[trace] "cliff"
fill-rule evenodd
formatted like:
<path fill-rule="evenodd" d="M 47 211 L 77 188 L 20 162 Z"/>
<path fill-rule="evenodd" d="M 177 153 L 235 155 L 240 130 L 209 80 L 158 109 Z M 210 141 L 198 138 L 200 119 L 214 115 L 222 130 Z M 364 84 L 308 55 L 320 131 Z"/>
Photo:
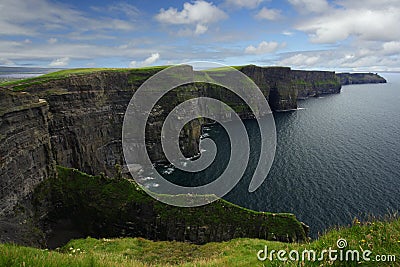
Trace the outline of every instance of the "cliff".
<path fill-rule="evenodd" d="M 320 71 L 308 71 L 292 70 L 288 67 L 260 67 L 252 65 L 241 67 L 238 69 L 250 77 L 260 88 L 268 100 L 271 109 L 275 111 L 297 109 L 297 100 L 318 95 L 340 93 L 341 86 L 334 72 Z"/>
<path fill-rule="evenodd" d="M 298 99 L 304 99 L 309 97 L 318 96 L 324 94 L 333 94 L 340 93 L 341 86 L 334 72 L 320 71 L 302 71 L 297 70 L 293 71 L 294 75 L 293 83 L 294 83 L 298 91 Z"/>
<path fill-rule="evenodd" d="M 121 142 L 122 123 L 124 114 L 131 97 L 143 82 L 165 67 L 137 69 L 81 70 L 68 70 L 31 79 L 6 84 L 0 90 L 1 114 L 0 129 L 0 152 L 1 214 L 15 212 L 18 205 L 31 196 L 35 188 L 43 182 L 55 177 L 55 163 L 62 166 L 78 169 L 86 173 L 94 175 L 104 174 L 111 177 L 118 175 L 115 166 L 124 164 Z M 296 71 L 283 67 L 259 67 L 251 65 L 237 68 L 249 76 L 260 88 L 273 110 L 288 110 L 297 108 L 297 99 L 327 93 L 340 93 L 340 85 L 337 78 L 333 72 L 320 72 Z M 206 84 L 189 84 L 176 89 L 164 96 L 150 114 L 149 122 L 146 128 L 146 144 L 152 161 L 161 161 L 165 159 L 160 142 L 161 127 L 166 116 L 178 103 L 194 97 L 203 96 L 216 97 L 229 104 L 244 118 L 251 118 L 253 114 L 241 103 L 239 98 L 220 87 Z M 203 120 L 199 118 L 190 122 L 181 133 L 181 149 L 187 157 L 199 154 L 198 145 Z M 36 212 L 37 217 L 46 218 L 48 211 L 45 207 Z M 28 211 L 27 219 L 31 218 L 29 214 L 33 209 L 29 200 L 24 208 Z M 3 241 L 9 228 L 2 226 L 0 218 L 0 232 L 4 228 Z M 21 219 L 14 225 L 18 231 Z M 301 240 L 305 237 L 293 238 L 291 240 Z M 227 238 L 236 236 L 227 234 Z"/>
<path fill-rule="evenodd" d="M 24 92 L 14 92 L 7 90 L 0 90 L 0 242 L 16 242 L 28 245 L 39 245 L 45 241 L 41 232 L 33 221 L 34 213 L 30 201 L 25 201 L 31 197 L 35 188 L 44 181 L 54 177 L 56 173 L 54 161 L 51 148 L 50 135 L 48 130 L 49 112 L 49 107 L 46 101 L 35 96 Z M 24 205 L 29 208 L 24 209 Z"/>
<path fill-rule="evenodd" d="M 382 83 L 386 83 L 387 81 L 382 77 L 375 73 L 340 73 L 336 74 L 340 80 L 341 85 L 358 84 L 365 84 Z"/>
<path fill-rule="evenodd" d="M 16 205 L 18 201 L 28 196 L 36 185 L 54 175 L 54 165 L 48 128 L 49 108 L 46 101 L 35 96 L 21 92 L 13 92 L 6 90 L 0 90 L 0 187 L 0 216 L 4 215 Z"/>

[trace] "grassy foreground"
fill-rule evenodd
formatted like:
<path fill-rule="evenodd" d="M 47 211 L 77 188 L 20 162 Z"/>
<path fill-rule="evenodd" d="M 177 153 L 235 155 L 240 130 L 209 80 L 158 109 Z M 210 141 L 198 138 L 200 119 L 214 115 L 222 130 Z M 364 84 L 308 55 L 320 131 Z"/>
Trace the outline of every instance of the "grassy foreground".
<path fill-rule="evenodd" d="M 103 239 L 96 239 L 90 238 L 71 241 L 64 247 L 51 251 L 6 244 L 0 245 L 0 266 L 177 266 L 309 266 L 400 266 L 400 219 L 392 217 L 386 221 L 375 221 L 364 223 L 355 220 L 353 226 L 330 231 L 313 242 L 304 244 L 292 244 L 254 239 L 236 239 L 228 242 L 210 243 L 203 245 L 196 245 L 180 242 L 154 242 L 139 238 Z M 318 254 L 324 249 L 338 249 L 336 243 L 339 238 L 346 239 L 348 245 L 343 251 L 348 249 L 360 251 L 361 256 L 364 250 L 371 250 L 370 262 L 358 261 L 342 262 L 338 260 L 334 262 L 328 261 L 327 257 L 322 261 L 309 261 L 301 262 L 289 260 L 285 262 L 278 261 L 275 254 L 274 261 L 267 260 L 262 262 L 257 259 L 257 252 L 267 246 L 269 251 L 274 250 L 297 250 L 301 253 L 305 250 L 315 250 Z M 376 255 L 394 255 L 389 262 L 375 262 Z"/>

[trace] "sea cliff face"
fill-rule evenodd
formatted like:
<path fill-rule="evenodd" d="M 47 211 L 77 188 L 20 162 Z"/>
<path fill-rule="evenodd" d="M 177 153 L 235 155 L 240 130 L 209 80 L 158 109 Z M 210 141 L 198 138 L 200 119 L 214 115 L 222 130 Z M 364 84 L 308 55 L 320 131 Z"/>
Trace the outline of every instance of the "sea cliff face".
<path fill-rule="evenodd" d="M 31 196 L 38 184 L 56 176 L 55 165 L 75 168 L 92 175 L 104 174 L 111 177 L 118 175 L 118 166 L 124 164 L 121 142 L 122 123 L 125 111 L 132 96 L 142 83 L 163 68 L 98 71 L 82 74 L 71 74 L 56 78 L 25 81 L 0 89 L 0 113 L 1 117 L 0 128 L 0 183 L 1 187 L 0 202 L 0 216 L 16 209 L 17 203 L 22 202 Z M 327 93 L 340 93 L 339 81 L 333 72 L 294 71 L 284 67 L 270 67 L 264 68 L 250 65 L 237 68 L 250 77 L 260 88 L 273 110 L 289 110 L 297 108 L 297 99 Z M 217 97 L 231 105 L 244 118 L 252 118 L 252 114 L 244 107 L 240 100 L 217 86 L 202 84 L 190 84 L 166 94 L 152 111 L 146 130 L 146 144 L 152 161 L 161 161 L 165 159 L 160 142 L 160 135 L 162 124 L 171 109 L 181 102 L 199 96 Z M 186 157 L 199 154 L 198 144 L 201 133 L 202 118 L 190 122 L 181 133 L 181 148 Z M 41 209 L 39 216 L 46 216 L 46 210 Z M 303 238 L 293 238 L 299 240 Z"/>
<path fill-rule="evenodd" d="M 12 209 L 21 199 L 26 198 L 39 183 L 53 176 L 55 172 L 50 140 L 50 135 L 48 129 L 49 108 L 46 101 L 30 94 L 21 92 L 13 92 L 6 90 L 0 90 L 0 198 L 0 217 Z"/>
<path fill-rule="evenodd" d="M 304 71 L 294 70 L 294 83 L 298 91 L 298 99 L 302 99 L 310 97 L 317 96 L 324 94 L 335 94 L 340 93 L 341 89 L 341 85 L 336 76 L 334 72 L 322 71 Z"/>
<path fill-rule="evenodd" d="M 334 72 L 322 71 L 308 71 L 292 70 L 288 67 L 260 67 L 252 65 L 239 68 L 239 70 L 249 76 L 259 87 L 268 100 L 271 109 L 275 111 L 297 109 L 297 100 L 319 95 L 324 94 L 333 94 L 340 93 L 341 87 L 339 81 Z"/>

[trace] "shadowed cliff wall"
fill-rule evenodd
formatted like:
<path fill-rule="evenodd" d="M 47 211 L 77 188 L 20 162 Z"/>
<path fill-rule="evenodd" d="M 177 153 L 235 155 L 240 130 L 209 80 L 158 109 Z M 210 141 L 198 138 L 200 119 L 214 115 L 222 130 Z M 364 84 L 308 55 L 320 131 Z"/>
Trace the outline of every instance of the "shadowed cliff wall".
<path fill-rule="evenodd" d="M 41 182 L 53 176 L 55 172 L 48 128 L 48 104 L 44 100 L 26 93 L 17 93 L 6 90 L 0 90 L 0 216 L 4 215 L 14 207 L 18 201 L 25 198 L 32 192 L 33 188 Z"/>

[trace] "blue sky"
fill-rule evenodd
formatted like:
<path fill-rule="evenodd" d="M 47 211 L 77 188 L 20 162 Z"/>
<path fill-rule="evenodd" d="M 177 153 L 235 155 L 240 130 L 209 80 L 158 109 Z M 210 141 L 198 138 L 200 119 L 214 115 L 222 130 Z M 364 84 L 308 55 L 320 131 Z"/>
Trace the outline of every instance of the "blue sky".
<path fill-rule="evenodd" d="M 1 0 L 0 5 L 0 66 L 83 67 L 139 67 L 143 66 L 172 64 L 198 60 L 218 62 L 229 65 L 255 64 L 264 66 L 282 65 L 300 69 L 311 69 L 365 71 L 400 71 L 400 0 L 339 0 L 335 1 L 319 0 L 229 0 L 211 1 L 207 0 L 187 1 L 105 1 Z"/>

